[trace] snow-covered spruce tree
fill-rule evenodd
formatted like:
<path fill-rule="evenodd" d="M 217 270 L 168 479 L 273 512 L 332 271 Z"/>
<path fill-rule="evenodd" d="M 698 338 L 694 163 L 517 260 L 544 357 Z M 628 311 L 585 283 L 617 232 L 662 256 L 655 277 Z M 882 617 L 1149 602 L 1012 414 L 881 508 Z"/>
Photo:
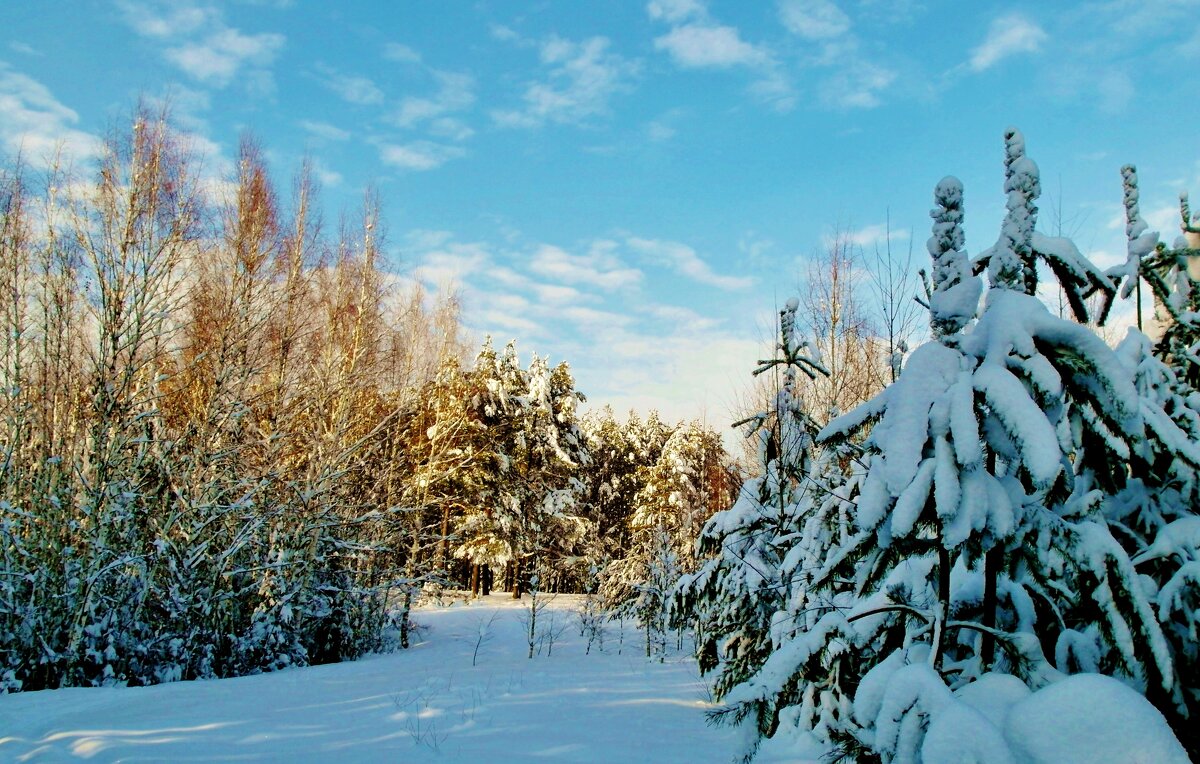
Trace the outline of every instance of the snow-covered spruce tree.
<path fill-rule="evenodd" d="M 1148 435 L 1139 458 L 1131 462 L 1130 480 L 1105 508 L 1115 535 L 1132 556 L 1144 584 L 1153 582 L 1155 605 L 1174 658 L 1175 680 L 1171 697 L 1155 699 L 1193 756 L 1200 752 L 1200 736 L 1193 721 L 1200 712 L 1200 689 L 1193 678 L 1200 672 L 1200 649 L 1196 648 L 1200 625 L 1197 615 L 1200 602 L 1200 480 L 1196 465 L 1200 458 L 1200 400 L 1195 387 L 1197 379 L 1196 349 L 1200 334 L 1194 303 L 1197 284 L 1188 266 L 1190 258 L 1200 253 L 1182 236 L 1172 250 L 1158 243 L 1158 234 L 1149 230 L 1139 211 L 1136 169 L 1128 165 L 1122 168 L 1129 256 L 1126 264 L 1111 272 L 1126 279 L 1121 292 L 1137 292 L 1140 304 L 1141 280 L 1147 281 L 1155 300 L 1162 335 L 1157 345 L 1139 331 L 1131 329 L 1117 350 L 1132 372 L 1141 400 Z M 1185 234 L 1193 233 L 1185 194 L 1181 199 L 1181 228 Z"/>
<path fill-rule="evenodd" d="M 585 400 L 583 394 L 576 390 L 573 376 L 566 361 L 550 367 L 547 357 L 535 357 L 529 368 L 532 415 L 526 423 L 524 465 L 531 511 L 526 515 L 525 554 L 531 573 L 538 572 L 542 591 L 562 592 L 564 585 L 576 586 L 587 572 L 586 538 L 594 533 L 594 526 L 584 517 L 581 502 L 585 489 L 581 474 L 591 463 L 586 437 L 579 424 L 578 405 Z"/>
<path fill-rule="evenodd" d="M 791 299 L 780 313 L 777 353 L 754 369 L 755 376 L 774 371 L 777 391 L 770 409 L 736 424 L 750 426 L 749 437 L 757 438 L 761 475 L 744 483 L 733 506 L 710 517 L 696 541 L 696 555 L 703 561 L 697 571 L 682 576 L 673 589 L 669 610 L 673 627 L 694 627 L 701 672 L 717 671 L 712 681 L 714 696 L 719 700 L 761 666 L 771 649 L 770 630 L 772 616 L 783 607 L 784 590 L 778 573 L 791 545 L 797 543 L 804 507 L 813 500 L 809 477 L 816 426 L 805 411 L 797 387 L 797 375 L 814 376 L 827 373 L 814 347 L 801 335 L 796 325 L 797 299 Z M 760 701 L 733 706 L 728 718 L 747 725 L 758 734 L 771 735 L 775 719 Z"/>
<path fill-rule="evenodd" d="M 584 537 L 588 524 L 576 509 L 583 486 L 576 473 L 589 460 L 584 436 L 577 423 L 577 404 L 582 398 L 565 363 L 550 369 L 545 359 L 535 356 L 527 372 L 519 366 L 514 342 L 497 358 L 488 339 L 475 364 L 481 385 L 474 405 L 486 430 L 483 462 L 489 475 L 481 482 L 481 492 L 461 518 L 455 533 L 461 541 L 454 554 L 473 563 L 507 568 L 514 597 L 520 597 L 523 580 L 540 565 L 544 588 L 554 584 L 547 576 L 555 571 L 555 564 L 572 555 L 572 547 Z"/>
<path fill-rule="evenodd" d="M 638 476 L 638 464 L 630 431 L 641 424 L 633 412 L 625 425 L 617 421 L 610 407 L 606 407 L 602 410 L 585 417 L 581 425 L 585 433 L 592 462 L 584 477 L 586 484 L 584 503 L 586 515 L 597 525 L 597 535 L 590 553 L 594 564 L 599 567 L 621 554 L 628 542 L 628 520 L 634 510 L 635 498 L 642 484 Z"/>
<path fill-rule="evenodd" d="M 475 490 L 464 497 L 464 510 L 453 531 L 458 543 L 453 555 L 476 565 L 498 570 L 511 563 L 513 556 L 508 540 L 510 523 L 507 516 L 511 504 L 503 477 L 511 468 L 512 460 L 509 450 L 514 442 L 518 415 L 523 409 L 520 391 L 526 384 L 515 358 L 515 347 L 510 343 L 505 350 L 505 361 L 493 349 L 491 337 L 487 337 L 476 358 L 473 371 L 473 397 L 471 403 L 472 414 L 482 425 L 480 436 L 473 446 L 484 473 Z"/>
<path fill-rule="evenodd" d="M 629 542 L 621 555 L 607 564 L 601 575 L 601 595 L 607 606 L 619 616 L 633 615 L 644 628 L 652 621 L 658 631 L 664 622 L 661 606 L 669 587 L 655 584 L 658 609 L 647 604 L 647 582 L 662 577 L 665 569 L 672 570 L 672 581 L 682 572 L 691 572 L 696 568 L 695 542 L 704 523 L 718 507 L 727 505 L 732 496 L 729 464 L 718 435 L 698 422 L 688 422 L 678 425 L 666 440 L 655 462 L 638 470 L 640 489 L 634 498 L 633 512 L 628 521 Z"/>
<path fill-rule="evenodd" d="M 788 716 L 854 756 L 907 762 L 919 756 L 925 729 L 936 710 L 944 709 L 948 686 L 959 689 L 989 672 L 1011 673 L 1036 690 L 1063 671 L 1092 669 L 1120 676 L 1153 694 L 1174 686 L 1170 651 L 1128 554 L 1114 538 L 1103 512 L 1104 500 L 1121 487 L 1145 437 L 1143 414 L 1125 365 L 1089 328 L 1052 316 L 1035 296 L 1038 259 L 1050 260 L 1077 310 L 1092 287 L 1113 290 L 1070 242 L 1035 235 L 1038 174 L 1017 131 L 1006 133 L 1007 214 L 999 241 L 982 258 L 992 283 L 977 323 L 957 331 L 971 287 L 936 277 L 932 319 L 939 336 L 912 354 L 899 381 L 865 405 L 829 424 L 817 439 L 827 445 L 865 431 L 866 469 L 849 539 L 828 551 L 825 564 L 808 581 L 813 607 L 826 611 L 813 625 L 780 642 L 758 673 L 726 696 L 727 704 L 762 702 L 777 714 L 794 705 Z M 939 184 L 930 254 L 958 273 L 966 273 L 953 214 L 960 186 L 952 179 Z M 823 682 L 828 697 L 815 698 L 804 689 Z M 838 711 L 814 717 L 813 704 Z"/>
<path fill-rule="evenodd" d="M 1177 377 L 1192 388 L 1200 387 L 1200 289 L 1195 264 L 1200 256 L 1200 228 L 1192 216 L 1186 191 L 1180 195 L 1181 234 L 1170 248 L 1160 241 L 1157 232 L 1150 231 L 1139 210 L 1139 192 L 1136 168 L 1127 164 L 1122 170 L 1128 244 L 1127 262 L 1110 270 L 1110 275 L 1124 280 L 1122 295 L 1135 294 L 1137 299 L 1138 325 L 1142 329 L 1142 282 L 1146 283 L 1153 297 L 1156 328 L 1161 330 L 1155 352 L 1172 365 Z"/>

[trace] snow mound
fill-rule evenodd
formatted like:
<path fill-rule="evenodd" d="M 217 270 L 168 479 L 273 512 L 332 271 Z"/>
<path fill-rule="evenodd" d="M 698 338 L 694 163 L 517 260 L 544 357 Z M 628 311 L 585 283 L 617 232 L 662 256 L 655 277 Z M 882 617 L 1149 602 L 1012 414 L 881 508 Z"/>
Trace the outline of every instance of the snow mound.
<path fill-rule="evenodd" d="M 1097 674 L 1077 674 L 1051 684 L 1014 705 L 1007 718 L 1005 734 L 1018 762 L 1027 764 L 1188 764 L 1189 758 L 1162 716 L 1143 696 L 1115 679 Z"/>

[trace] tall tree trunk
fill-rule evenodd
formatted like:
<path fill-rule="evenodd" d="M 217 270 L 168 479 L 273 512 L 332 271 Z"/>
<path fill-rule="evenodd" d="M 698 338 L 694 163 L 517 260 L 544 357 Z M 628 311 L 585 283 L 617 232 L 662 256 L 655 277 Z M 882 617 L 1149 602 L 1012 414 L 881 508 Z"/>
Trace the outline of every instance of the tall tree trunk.
<path fill-rule="evenodd" d="M 998 571 L 1003 563 L 1003 549 L 998 542 L 984 554 L 984 581 L 982 625 L 989 628 L 995 628 L 997 620 L 998 599 L 997 592 Z M 994 660 L 995 648 L 995 635 L 985 631 L 982 636 L 981 645 L 981 658 L 984 671 L 990 670 Z M 996 456 L 994 452 L 990 452 L 987 457 L 987 467 L 990 474 L 996 475 Z"/>
<path fill-rule="evenodd" d="M 438 547 L 436 566 L 438 570 L 447 571 L 448 549 L 448 545 L 450 530 L 450 507 L 448 502 L 443 502 L 443 512 L 440 537 Z M 472 571 L 472 577 L 477 574 L 477 566 L 473 566 Z"/>
<path fill-rule="evenodd" d="M 951 558 L 950 551 L 939 543 L 938 550 L 938 586 L 939 612 L 938 617 L 940 621 L 937 632 L 937 643 L 935 647 L 937 651 L 938 660 L 937 667 L 939 671 L 945 664 L 946 660 L 945 651 L 947 639 L 946 625 L 949 619 L 950 595 L 950 576 Z"/>
<path fill-rule="evenodd" d="M 486 597 L 490 595 L 492 587 L 492 579 L 493 577 L 490 568 L 486 565 L 481 565 L 480 567 L 479 576 L 482 596 Z"/>
<path fill-rule="evenodd" d="M 1003 549 L 998 543 L 986 552 L 984 560 L 984 580 L 982 625 L 990 629 L 995 629 L 997 620 L 998 600 L 997 585 L 999 570 L 1003 562 Z M 984 671 L 990 670 L 994 662 L 996 641 L 994 634 L 989 631 L 985 631 L 982 636 L 981 649 L 982 666 Z"/>

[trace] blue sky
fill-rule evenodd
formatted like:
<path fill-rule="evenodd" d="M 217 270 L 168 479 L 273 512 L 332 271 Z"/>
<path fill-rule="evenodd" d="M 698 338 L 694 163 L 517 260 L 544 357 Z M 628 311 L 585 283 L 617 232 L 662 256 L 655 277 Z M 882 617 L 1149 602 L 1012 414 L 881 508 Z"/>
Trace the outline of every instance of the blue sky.
<path fill-rule="evenodd" d="M 1054 206 L 1082 249 L 1105 266 L 1123 258 L 1119 167 L 1133 161 L 1141 172 L 1145 216 L 1173 240 L 1179 190 L 1200 191 L 1194 76 L 1200 69 L 1200 2 L 1193 0 L 1021 3 L 843 0 L 587 2 L 393 2 L 82 0 L 52 3 L 7 2 L 0 6 L 0 147 L 36 158 L 60 140 L 85 160 L 94 140 L 141 95 L 169 98 L 212 175 L 228 173 L 240 133 L 251 130 L 265 147 L 283 187 L 306 152 L 314 159 L 333 223 L 340 208 L 355 209 L 370 182 L 381 191 L 392 266 L 399 277 L 460 290 L 468 328 L 571 363 L 592 403 L 659 408 L 669 417 L 704 415 L 720 425 L 768 335 L 774 309 L 802 286 L 806 260 L 839 227 L 871 251 L 890 218 L 894 246 L 907 251 L 911 230 L 915 264 L 924 264 L 932 188 L 944 174 L 958 175 L 966 186 L 968 248 L 975 253 L 994 242 L 1002 212 L 1002 131 L 1010 124 L 1021 127 L 1044 179 L 1042 229 L 1053 233 Z"/>

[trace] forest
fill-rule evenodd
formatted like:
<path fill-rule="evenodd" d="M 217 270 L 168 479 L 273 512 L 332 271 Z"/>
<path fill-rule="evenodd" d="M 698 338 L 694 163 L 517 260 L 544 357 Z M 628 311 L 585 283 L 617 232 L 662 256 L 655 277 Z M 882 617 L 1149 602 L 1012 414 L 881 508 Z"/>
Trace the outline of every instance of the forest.
<path fill-rule="evenodd" d="M 142 107 L 108 136 L 96 169 L 31 168 L 17 156 L 0 169 L 0 281 L 4 287 L 0 411 L 0 694 L 70 687 L 133 686 L 254 674 L 408 648 L 419 625 L 418 603 L 440 592 L 585 595 L 591 618 L 635 623 L 647 659 L 687 645 L 714 693 L 710 720 L 744 729 L 744 760 L 775 735 L 807 734 L 844 761 L 1041 761 L 1010 732 L 1014 717 L 1067 714 L 1089 695 L 1145 722 L 1148 756 L 1200 755 L 1194 715 L 1200 712 L 1200 503 L 1200 298 L 1193 268 L 1200 231 L 1183 196 L 1180 239 L 1166 243 L 1141 219 L 1137 170 L 1122 168 L 1127 261 L 1100 270 L 1067 238 L 1038 230 L 1040 173 L 1017 129 L 1004 133 L 1005 188 L 977 191 L 1006 201 L 997 243 L 970 256 L 964 244 L 964 185 L 949 175 L 934 188 L 927 265 L 914 275 L 890 248 L 866 255 L 838 237 L 812 262 L 805 293 L 779 310 L 775 338 L 749 380 L 733 438 L 725 423 L 665 421 L 658 413 L 589 408 L 567 362 L 519 353 L 516 339 L 468 336 L 455 294 L 431 294 L 400 280 L 382 254 L 386 237 L 378 197 L 369 192 L 360 211 L 327 226 L 313 169 L 304 165 L 282 192 L 253 138 L 242 140 L 234 176 L 214 187 L 166 112 Z M 1115 337 L 1103 326 L 1117 300 L 1156 305 L 1156 323 Z"/>

